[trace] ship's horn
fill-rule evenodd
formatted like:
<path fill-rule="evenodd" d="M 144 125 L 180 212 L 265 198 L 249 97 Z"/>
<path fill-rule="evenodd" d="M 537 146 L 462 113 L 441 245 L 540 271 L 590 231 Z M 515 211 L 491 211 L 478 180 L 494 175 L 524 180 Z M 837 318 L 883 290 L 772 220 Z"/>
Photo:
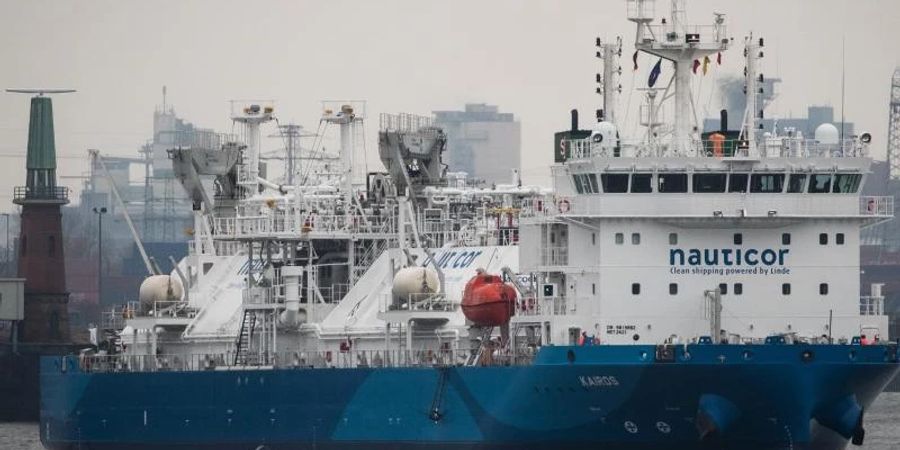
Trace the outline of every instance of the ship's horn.
<path fill-rule="evenodd" d="M 818 423 L 836 432 L 847 439 L 852 439 L 853 445 L 861 445 L 864 439 L 865 433 L 863 426 L 863 410 L 854 395 L 849 395 L 830 403 L 821 408 L 815 413 L 814 417 Z"/>
<path fill-rule="evenodd" d="M 705 394 L 701 396 L 698 407 L 697 417 L 695 423 L 701 440 L 711 439 L 716 436 L 720 436 L 726 433 L 731 426 L 735 423 L 740 416 L 740 411 L 736 405 L 727 399 L 721 396 L 713 394 Z"/>

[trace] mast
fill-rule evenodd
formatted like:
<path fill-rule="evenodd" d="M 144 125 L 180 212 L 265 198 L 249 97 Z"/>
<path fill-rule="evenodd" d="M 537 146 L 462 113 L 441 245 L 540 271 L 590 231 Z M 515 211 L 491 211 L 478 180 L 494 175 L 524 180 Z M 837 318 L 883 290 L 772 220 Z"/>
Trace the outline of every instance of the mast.
<path fill-rule="evenodd" d="M 691 90 L 692 62 L 727 49 L 731 41 L 726 36 L 726 30 L 723 14 L 716 14 L 714 24 L 707 26 L 687 25 L 684 0 L 671 0 L 671 12 L 668 20 L 663 19 L 660 25 L 651 24 L 654 16 L 654 0 L 627 0 L 628 20 L 637 23 L 635 45 L 636 49 L 673 62 L 675 71 L 674 80 L 674 96 L 675 106 L 672 144 L 668 151 L 680 155 L 696 155 L 696 149 L 692 142 L 697 139 L 698 131 L 691 109 Z"/>
<path fill-rule="evenodd" d="M 754 157 L 759 155 L 756 139 L 756 133 L 758 121 L 764 115 L 758 100 L 762 90 L 763 75 L 758 73 L 758 62 L 763 56 L 761 49 L 763 45 L 763 39 L 754 40 L 752 33 L 745 38 L 745 88 L 746 106 L 741 131 L 741 138 L 747 142 L 748 156 Z"/>
<path fill-rule="evenodd" d="M 602 59 L 602 74 L 597 74 L 597 93 L 602 95 L 602 109 L 597 112 L 597 120 L 609 122 L 616 125 L 616 106 L 618 94 L 621 92 L 621 86 L 618 79 L 621 74 L 621 67 L 618 62 L 618 58 L 621 56 L 622 48 L 622 37 L 616 37 L 615 41 L 610 43 L 605 43 L 598 37 L 595 44 L 601 49 L 597 53 L 597 57 Z"/>

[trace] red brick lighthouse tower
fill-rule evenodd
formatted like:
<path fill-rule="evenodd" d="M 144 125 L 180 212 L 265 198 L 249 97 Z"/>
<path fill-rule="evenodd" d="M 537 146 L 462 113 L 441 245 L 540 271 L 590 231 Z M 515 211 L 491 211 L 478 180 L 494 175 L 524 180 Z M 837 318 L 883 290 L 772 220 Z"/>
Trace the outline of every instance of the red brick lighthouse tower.
<path fill-rule="evenodd" d="M 68 203 L 68 189 L 56 184 L 56 153 L 51 99 L 43 94 L 68 92 L 72 91 L 42 91 L 20 90 L 14 92 L 39 94 L 31 99 L 31 104 L 26 167 L 27 172 L 26 185 L 14 188 L 14 203 L 21 206 L 18 270 L 18 276 L 25 279 L 24 318 L 19 333 L 24 343 L 66 343 L 70 338 L 67 307 L 69 295 L 66 288 L 63 246 L 61 206 Z"/>

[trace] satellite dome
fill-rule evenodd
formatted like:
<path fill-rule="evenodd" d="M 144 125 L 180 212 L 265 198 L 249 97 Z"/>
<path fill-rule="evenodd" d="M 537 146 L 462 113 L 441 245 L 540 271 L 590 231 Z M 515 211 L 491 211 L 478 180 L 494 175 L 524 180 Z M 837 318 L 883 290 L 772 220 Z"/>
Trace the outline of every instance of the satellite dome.
<path fill-rule="evenodd" d="M 815 140 L 822 144 L 835 145 L 839 143 L 839 132 L 836 126 L 830 123 L 823 123 L 817 127 L 814 134 Z"/>

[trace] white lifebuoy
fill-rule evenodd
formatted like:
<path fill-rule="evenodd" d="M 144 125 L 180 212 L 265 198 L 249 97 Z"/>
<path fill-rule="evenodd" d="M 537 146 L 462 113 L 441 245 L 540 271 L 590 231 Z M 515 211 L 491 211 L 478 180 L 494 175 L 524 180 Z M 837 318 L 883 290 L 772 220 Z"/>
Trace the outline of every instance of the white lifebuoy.
<path fill-rule="evenodd" d="M 564 199 L 560 201 L 559 200 L 558 207 L 559 212 L 564 213 L 568 212 L 570 210 L 570 206 L 571 206 L 569 201 L 565 199 Z"/>

